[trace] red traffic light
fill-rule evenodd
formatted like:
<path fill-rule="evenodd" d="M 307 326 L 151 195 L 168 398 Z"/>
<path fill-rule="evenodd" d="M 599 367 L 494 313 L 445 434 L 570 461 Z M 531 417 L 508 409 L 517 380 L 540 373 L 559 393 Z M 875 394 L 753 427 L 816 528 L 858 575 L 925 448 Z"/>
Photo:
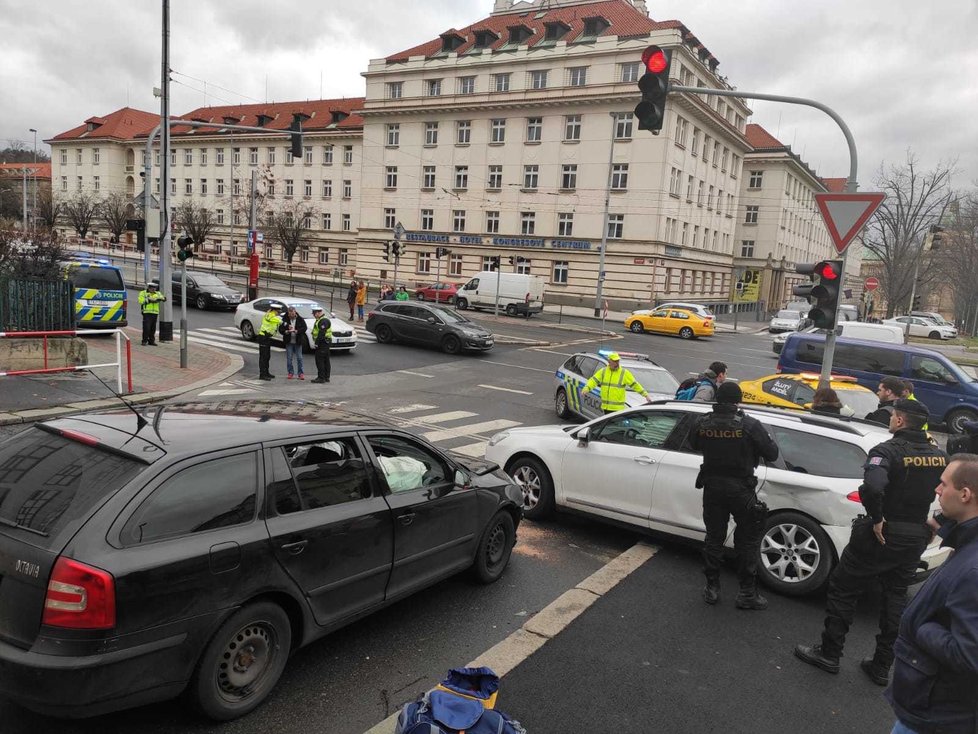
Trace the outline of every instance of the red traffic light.
<path fill-rule="evenodd" d="M 653 45 L 646 48 L 642 54 L 642 61 L 649 73 L 656 74 L 660 74 L 668 68 L 669 62 L 665 52 L 658 47 Z"/>
<path fill-rule="evenodd" d="M 828 262 L 822 264 L 819 274 L 822 278 L 829 280 L 834 280 L 838 278 L 839 274 L 834 263 Z"/>

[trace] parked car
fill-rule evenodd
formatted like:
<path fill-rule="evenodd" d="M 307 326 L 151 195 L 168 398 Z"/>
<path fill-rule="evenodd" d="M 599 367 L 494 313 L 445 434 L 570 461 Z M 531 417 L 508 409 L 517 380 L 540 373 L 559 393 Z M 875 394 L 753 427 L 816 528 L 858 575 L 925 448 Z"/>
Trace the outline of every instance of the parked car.
<path fill-rule="evenodd" d="M 680 308 L 692 311 L 704 318 L 712 318 L 716 316 L 709 307 L 703 304 L 687 302 L 667 302 L 652 308 L 632 311 L 632 315 L 647 315 L 659 308 Z"/>
<path fill-rule="evenodd" d="M 935 312 L 911 311 L 910 316 L 927 318 L 939 324 L 952 327 L 955 325 L 950 321 L 948 320 L 940 314 Z"/>
<path fill-rule="evenodd" d="M 572 510 L 633 527 L 701 541 L 705 538 L 702 490 L 695 487 L 703 457 L 689 446 L 688 435 L 697 418 L 712 409 L 708 404 L 688 401 L 663 401 L 606 415 L 579 426 L 541 426 L 507 429 L 490 438 L 485 458 L 502 466 L 523 490 L 525 516 L 531 519 L 545 518 L 558 509 Z M 757 467 L 758 493 L 769 509 L 759 550 L 759 579 L 784 595 L 810 594 L 822 588 L 850 536 L 852 519 L 864 511 L 858 496 L 869 449 L 890 437 L 884 427 L 790 410 L 748 408 L 744 411 L 762 422 L 780 448 L 778 461 Z M 933 568 L 947 556 L 935 542 L 920 559 L 925 568 Z M 732 546 L 732 529 L 726 543 Z"/>
<path fill-rule="evenodd" d="M 213 309 L 229 309 L 234 310 L 237 306 L 245 301 L 245 295 L 240 291 L 230 287 L 214 274 L 187 270 L 187 302 L 200 310 Z M 182 289 L 180 272 L 176 271 L 172 273 L 172 295 L 174 303 L 180 303 Z"/>
<path fill-rule="evenodd" d="M 415 290 L 415 296 L 417 300 L 422 301 L 428 300 L 438 303 L 454 303 L 459 284 L 443 282 L 426 285 Z"/>
<path fill-rule="evenodd" d="M 464 315 L 450 308 L 436 304 L 395 302 L 384 301 L 367 314 L 366 329 L 376 336 L 378 343 L 390 343 L 394 341 L 410 342 L 438 347 L 448 354 L 457 354 L 463 351 L 488 351 L 493 347 L 494 339 L 492 332 L 482 326 L 471 321 Z"/>
<path fill-rule="evenodd" d="M 625 318 L 624 323 L 625 327 L 634 333 L 650 332 L 678 336 L 684 339 L 691 339 L 703 336 L 714 336 L 714 316 L 703 316 L 690 309 L 674 307 L 660 307 L 650 313 L 646 314 L 632 314 Z"/>
<path fill-rule="evenodd" d="M 0 695 L 31 709 L 56 716 L 88 716 L 171 698 L 184 691 L 204 714 L 216 720 L 236 719 L 257 707 L 273 689 L 293 651 L 373 611 L 468 568 L 483 584 L 498 580 L 507 567 L 521 518 L 519 489 L 492 465 L 468 464 L 379 419 L 328 406 L 269 400 L 215 404 L 204 402 L 159 406 L 148 420 L 129 410 L 89 414 L 38 424 L 0 444 L 0 465 L 18 468 L 4 473 L 0 517 L 0 570 L 3 574 L 0 619 Z"/>
<path fill-rule="evenodd" d="M 909 336 L 922 337 L 933 339 L 951 339 L 957 337 L 957 329 L 952 325 L 940 324 L 928 318 L 916 316 L 902 316 L 883 320 L 883 324 L 895 325 L 907 330 L 909 325 Z"/>
<path fill-rule="evenodd" d="M 775 316 L 769 321 L 769 332 L 773 334 L 783 332 L 792 332 L 804 328 L 803 324 L 806 319 L 797 311 L 784 309 L 777 312 Z"/>
<path fill-rule="evenodd" d="M 315 347 L 312 337 L 313 307 L 322 307 L 317 302 L 302 298 L 286 296 L 270 296 L 239 304 L 234 315 L 234 322 L 245 340 L 254 340 L 260 328 L 263 316 L 273 304 L 281 304 L 287 307 L 294 306 L 297 312 L 307 323 L 308 327 L 306 333 L 307 341 L 303 351 L 314 351 Z M 351 352 L 357 347 L 357 334 L 355 328 L 331 312 L 327 312 L 330 319 L 333 338 L 330 349 L 331 352 Z M 276 337 L 277 341 L 282 341 L 281 337 Z"/>

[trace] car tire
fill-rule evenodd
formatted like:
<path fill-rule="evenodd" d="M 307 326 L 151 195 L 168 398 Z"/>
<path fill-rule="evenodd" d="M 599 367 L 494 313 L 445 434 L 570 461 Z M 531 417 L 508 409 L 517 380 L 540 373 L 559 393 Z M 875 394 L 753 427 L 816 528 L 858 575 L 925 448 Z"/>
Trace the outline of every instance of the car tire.
<path fill-rule="evenodd" d="M 769 515 L 765 522 L 759 550 L 758 567 L 758 577 L 765 585 L 783 595 L 790 596 L 803 596 L 819 590 L 827 581 L 835 561 L 831 542 L 828 536 L 818 523 L 807 516 L 794 512 L 782 512 Z"/>
<path fill-rule="evenodd" d="M 569 408 L 567 394 L 565 389 L 562 387 L 557 389 L 555 396 L 555 411 L 558 417 L 562 419 L 568 419 L 572 417 L 573 413 Z"/>
<path fill-rule="evenodd" d="M 386 324 L 379 324 L 374 331 L 378 343 L 391 343 L 393 340 L 393 333 L 391 328 Z"/>
<path fill-rule="evenodd" d="M 961 434 L 965 432 L 964 425 L 965 422 L 978 420 L 978 413 L 968 409 L 957 409 L 949 412 L 945 417 L 944 423 L 949 434 Z"/>
<path fill-rule="evenodd" d="M 510 303 L 506 307 L 506 314 L 511 317 L 515 317 L 517 314 L 517 308 L 515 304 Z"/>
<path fill-rule="evenodd" d="M 641 321 L 636 319 L 637 320 L 632 321 L 628 328 L 633 333 L 639 334 L 645 332 L 644 326 Z"/>
<path fill-rule="evenodd" d="M 447 354 L 454 355 L 459 353 L 462 348 L 461 340 L 456 336 L 449 334 L 442 339 L 441 348 Z"/>
<path fill-rule="evenodd" d="M 456 298 L 456 306 L 458 310 L 467 310 L 469 306 L 467 299 L 463 298 Z"/>
<path fill-rule="evenodd" d="M 540 459 L 533 456 L 519 456 L 507 466 L 506 471 L 522 491 L 524 500 L 523 505 L 524 516 L 532 520 L 538 520 L 546 518 L 554 512 L 555 502 L 553 481 L 549 471 Z"/>
<path fill-rule="evenodd" d="M 201 294 L 197 297 L 195 302 L 197 309 L 202 310 L 207 310 L 208 302 L 206 296 Z"/>
<path fill-rule="evenodd" d="M 932 331 L 928 334 L 928 338 L 933 339 L 939 340 L 943 337 L 941 337 L 941 333 L 938 331 Z"/>
<path fill-rule="evenodd" d="M 240 326 L 241 335 L 245 340 L 252 341 L 257 337 L 253 326 L 249 320 L 244 320 Z"/>
<path fill-rule="evenodd" d="M 503 509 L 492 517 L 479 541 L 473 565 L 473 572 L 476 578 L 480 583 L 489 584 L 498 580 L 506 569 L 515 543 L 515 526 L 512 516 Z"/>
<path fill-rule="evenodd" d="M 680 337 L 685 340 L 689 340 L 695 338 L 695 335 L 693 329 L 687 326 L 680 329 L 679 334 Z"/>
<path fill-rule="evenodd" d="M 422 292 L 418 292 L 417 294 L 416 292 L 416 299 L 419 301 L 424 301 L 425 297 L 423 293 Z"/>
<path fill-rule="evenodd" d="M 261 704 L 273 689 L 285 668 L 290 651 L 292 634 L 290 620 L 282 608 L 272 602 L 259 602 L 242 608 L 225 621 L 211 639 L 200 658 L 190 684 L 189 691 L 195 705 L 203 714 L 217 721 L 228 721 L 245 715 Z"/>

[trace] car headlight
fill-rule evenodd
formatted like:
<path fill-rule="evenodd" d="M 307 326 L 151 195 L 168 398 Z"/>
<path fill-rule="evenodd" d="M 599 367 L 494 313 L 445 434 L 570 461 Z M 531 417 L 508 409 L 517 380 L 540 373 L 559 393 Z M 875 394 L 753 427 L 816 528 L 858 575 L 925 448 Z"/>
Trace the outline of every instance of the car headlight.
<path fill-rule="evenodd" d="M 504 431 L 496 434 L 491 437 L 488 442 L 488 446 L 491 447 L 496 445 L 507 439 L 510 435 L 509 432 Z"/>

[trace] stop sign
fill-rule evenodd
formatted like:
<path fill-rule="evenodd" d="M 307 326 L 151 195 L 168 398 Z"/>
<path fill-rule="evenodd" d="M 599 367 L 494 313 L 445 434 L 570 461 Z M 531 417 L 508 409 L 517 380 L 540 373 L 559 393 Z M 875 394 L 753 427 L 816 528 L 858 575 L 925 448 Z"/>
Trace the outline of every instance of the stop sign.
<path fill-rule="evenodd" d="M 878 278 L 874 277 L 870 277 L 865 280 L 864 286 L 867 291 L 873 291 L 877 289 L 880 284 Z"/>

